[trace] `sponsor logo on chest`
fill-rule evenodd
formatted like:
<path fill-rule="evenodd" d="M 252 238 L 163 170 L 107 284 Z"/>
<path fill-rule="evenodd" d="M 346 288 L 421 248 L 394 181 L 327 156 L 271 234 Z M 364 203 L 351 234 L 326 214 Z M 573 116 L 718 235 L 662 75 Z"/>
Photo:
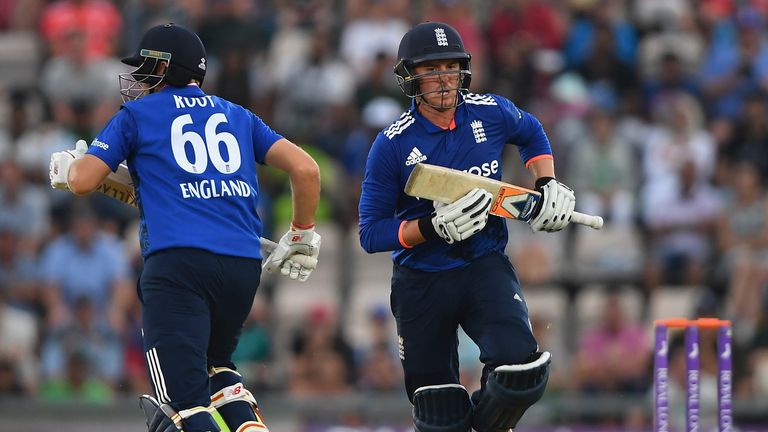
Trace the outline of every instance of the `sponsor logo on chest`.
<path fill-rule="evenodd" d="M 411 166 L 423 161 L 427 160 L 427 156 L 421 153 L 421 152 L 417 147 L 413 147 L 410 153 L 405 162 L 406 166 Z"/>

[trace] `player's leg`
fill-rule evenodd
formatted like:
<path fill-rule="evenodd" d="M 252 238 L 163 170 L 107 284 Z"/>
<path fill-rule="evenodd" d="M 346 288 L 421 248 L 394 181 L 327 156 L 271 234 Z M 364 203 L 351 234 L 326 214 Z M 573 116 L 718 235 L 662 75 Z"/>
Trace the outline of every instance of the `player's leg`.
<path fill-rule="evenodd" d="M 397 325 L 400 348 L 400 354 L 408 397 L 413 404 L 414 427 L 417 432 L 468 432 L 471 422 L 471 406 L 468 393 L 459 383 L 457 344 L 457 326 L 460 307 L 457 294 L 459 288 L 454 284 L 456 271 L 428 273 L 395 266 L 392 282 L 391 304 Z"/>
<path fill-rule="evenodd" d="M 481 351 L 481 360 L 485 365 L 482 376 L 481 389 L 471 397 L 475 405 L 473 428 L 479 432 L 505 432 L 514 427 L 527 409 L 542 397 L 547 382 L 550 359 L 549 353 L 538 353 L 528 318 L 528 313 L 515 271 L 505 256 L 499 254 L 491 254 L 474 262 L 464 276 L 468 278 L 465 282 L 469 285 L 473 280 L 472 289 L 465 292 L 467 309 L 461 324 L 465 331 L 478 345 Z"/>
<path fill-rule="evenodd" d="M 212 308 L 213 314 L 211 337 L 208 353 L 211 399 L 212 405 L 218 411 L 231 432 L 263 432 L 267 430 L 254 397 L 244 386 L 241 374 L 237 372 L 231 360 L 231 356 L 236 347 L 243 324 L 250 311 L 259 281 L 261 272 L 261 265 L 259 260 L 235 257 L 219 257 L 221 271 L 220 276 L 225 282 L 218 287 L 219 291 L 211 292 L 213 300 Z"/>
<path fill-rule="evenodd" d="M 220 431 L 210 412 L 210 404 L 206 352 L 210 331 L 210 314 L 204 287 L 213 283 L 207 270 L 213 264 L 208 253 L 190 249 L 176 249 L 157 253 L 147 258 L 139 283 L 142 311 L 144 348 L 150 376 L 159 406 L 167 405 L 177 415 L 172 420 L 186 432 Z"/>

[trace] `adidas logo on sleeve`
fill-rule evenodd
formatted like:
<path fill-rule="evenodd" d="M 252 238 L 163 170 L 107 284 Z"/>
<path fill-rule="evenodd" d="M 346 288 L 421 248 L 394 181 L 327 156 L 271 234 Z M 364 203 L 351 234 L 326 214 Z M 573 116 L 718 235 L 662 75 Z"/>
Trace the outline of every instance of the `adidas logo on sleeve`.
<path fill-rule="evenodd" d="M 407 167 L 408 166 L 414 165 L 427 159 L 427 156 L 421 153 L 421 152 L 417 147 L 413 147 L 405 163 Z"/>

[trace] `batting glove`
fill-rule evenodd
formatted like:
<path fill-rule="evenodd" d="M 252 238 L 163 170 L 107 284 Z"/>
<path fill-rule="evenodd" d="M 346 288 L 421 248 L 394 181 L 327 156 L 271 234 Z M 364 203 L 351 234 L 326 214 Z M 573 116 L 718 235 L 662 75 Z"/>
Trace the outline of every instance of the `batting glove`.
<path fill-rule="evenodd" d="M 292 279 L 302 282 L 306 281 L 317 265 L 317 260 L 321 243 L 321 236 L 315 232 L 314 228 L 308 229 L 291 229 L 283 235 L 274 251 L 264 260 L 263 265 L 264 270 L 271 273 L 275 271 L 279 268 L 282 275 L 290 277 Z"/>
<path fill-rule="evenodd" d="M 483 229 L 486 224 L 493 199 L 493 195 L 484 189 L 475 188 L 462 197 L 450 204 L 435 203 L 436 210 L 430 215 L 419 220 L 419 229 L 426 239 L 441 238 L 449 244 L 465 240 Z"/>
<path fill-rule="evenodd" d="M 541 193 L 541 197 L 533 211 L 533 215 L 529 221 L 530 226 L 534 232 L 543 231 L 552 232 L 561 230 L 570 223 L 574 211 L 575 203 L 575 194 L 569 187 L 562 183 L 551 177 L 542 177 L 536 180 L 536 190 Z"/>
<path fill-rule="evenodd" d="M 76 160 L 82 158 L 85 154 L 88 148 L 87 143 L 83 140 L 78 140 L 75 145 L 75 149 L 52 153 L 49 168 L 49 176 L 51 187 L 55 189 L 69 190 L 68 179 L 68 172 L 72 163 Z"/>

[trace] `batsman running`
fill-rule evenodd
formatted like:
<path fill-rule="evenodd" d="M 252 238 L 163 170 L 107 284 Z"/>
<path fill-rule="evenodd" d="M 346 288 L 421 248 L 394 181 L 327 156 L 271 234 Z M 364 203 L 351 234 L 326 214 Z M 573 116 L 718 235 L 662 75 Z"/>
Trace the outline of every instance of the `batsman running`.
<path fill-rule="evenodd" d="M 542 397 L 547 383 L 550 353 L 539 351 L 530 326 L 528 312 L 517 274 L 504 252 L 508 237 L 504 218 L 488 215 L 493 199 L 490 193 L 478 187 L 448 205 L 408 196 L 403 191 L 414 165 L 421 162 L 453 168 L 496 179 L 502 179 L 502 153 L 510 143 L 517 147 L 526 166 L 536 179 L 536 189 L 542 195 L 528 223 L 534 231 L 560 231 L 570 223 L 576 199 L 572 190 L 556 179 L 550 144 L 539 121 L 500 95 L 469 93 L 471 74 L 469 55 L 458 32 L 446 23 L 429 22 L 416 25 L 402 37 L 394 72 L 404 93 L 413 100 L 410 109 L 377 136 L 369 153 L 359 207 L 359 233 L 362 246 L 368 252 L 392 251 L 391 308 L 396 321 L 407 395 L 413 405 L 413 423 L 417 432 L 505 432 L 514 428 L 527 409 Z M 471 395 L 460 383 L 457 348 L 458 325 L 479 345 L 483 367 L 481 389 Z"/>
<path fill-rule="evenodd" d="M 166 24 L 148 29 L 134 54 L 121 60 L 136 69 L 119 77 L 124 103 L 89 147 L 81 140 L 73 150 L 52 154 L 49 179 L 54 188 L 67 189 L 78 195 L 90 193 L 126 159 L 140 212 L 140 240 L 145 264 L 137 287 L 142 306 L 144 349 L 155 397 L 143 396 L 139 399 L 150 432 L 204 432 L 221 430 L 214 417 L 221 417 L 229 430 L 240 432 L 267 431 L 253 395 L 245 388 L 231 358 L 258 286 L 262 269 L 281 273 L 304 282 L 315 268 L 322 239 L 314 230 L 320 188 L 319 167 L 309 155 L 266 125 L 261 119 L 247 109 L 200 90 L 207 68 L 205 48 L 196 34 L 180 25 Z M 261 221 L 256 211 L 259 195 L 256 173 L 256 163 L 271 165 L 288 173 L 293 193 L 293 223 L 269 257 L 260 256 Z"/>

